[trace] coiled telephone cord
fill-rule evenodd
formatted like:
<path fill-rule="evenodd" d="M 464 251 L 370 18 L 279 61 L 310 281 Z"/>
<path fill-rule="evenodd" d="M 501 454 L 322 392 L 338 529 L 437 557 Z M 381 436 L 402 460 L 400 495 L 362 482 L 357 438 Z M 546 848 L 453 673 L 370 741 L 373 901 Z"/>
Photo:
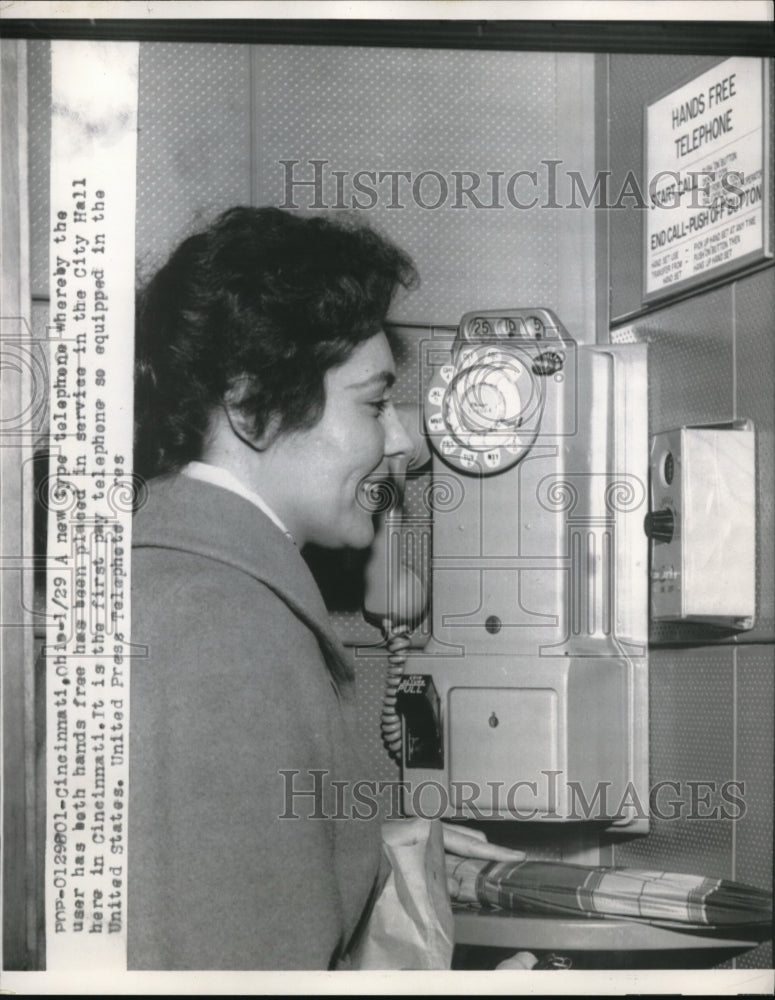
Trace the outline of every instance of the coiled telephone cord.
<path fill-rule="evenodd" d="M 402 752 L 402 721 L 396 709 L 398 689 L 402 679 L 407 658 L 407 651 L 411 645 L 408 625 L 393 626 L 390 619 L 384 618 L 382 624 L 388 651 L 388 661 L 386 681 L 381 718 L 381 730 L 383 743 L 389 754 L 395 761 L 400 761 Z"/>

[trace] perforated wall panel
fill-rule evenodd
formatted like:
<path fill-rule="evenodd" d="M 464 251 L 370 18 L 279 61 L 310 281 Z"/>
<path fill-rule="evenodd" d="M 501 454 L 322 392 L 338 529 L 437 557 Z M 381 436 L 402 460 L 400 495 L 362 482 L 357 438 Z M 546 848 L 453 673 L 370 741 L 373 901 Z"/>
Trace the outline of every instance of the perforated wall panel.
<path fill-rule="evenodd" d="M 181 239 L 226 208 L 250 202 L 251 166 L 249 61 L 247 45 L 146 43 L 140 46 L 140 77 L 136 244 L 139 280 L 147 278 Z"/>
<path fill-rule="evenodd" d="M 720 647 L 683 650 L 654 649 L 650 653 L 650 783 L 653 790 L 660 782 L 676 782 L 676 786 L 665 785 L 656 795 L 657 808 L 664 818 L 652 814 L 652 829 L 647 837 L 615 846 L 615 864 L 733 878 L 733 823 L 712 817 L 724 805 L 720 790 L 723 783 L 734 779 L 734 683 L 733 670 L 734 650 Z M 707 782 L 710 787 L 691 786 L 690 782 Z"/>
<path fill-rule="evenodd" d="M 693 299 L 667 307 L 656 314 L 634 324 L 635 329 L 645 329 L 649 347 L 650 389 L 649 410 L 650 430 L 652 434 L 688 423 L 731 421 L 734 412 L 733 310 L 729 289 L 721 289 Z"/>
<path fill-rule="evenodd" d="M 657 647 L 650 650 L 650 783 L 658 810 L 652 810 L 652 830 L 646 838 L 614 844 L 614 864 L 659 868 L 732 878 L 768 890 L 773 886 L 773 675 L 775 671 L 775 650 L 771 644 L 739 646 L 725 646 L 676 649 Z M 769 941 L 733 960 L 739 967 L 770 968 L 773 952 Z"/>
<path fill-rule="evenodd" d="M 251 136 L 249 47 L 219 44 L 142 43 L 140 57 L 137 217 L 136 238 L 139 279 L 147 277 L 183 237 L 227 207 L 251 202 Z M 30 175 L 31 281 L 33 296 L 48 295 L 49 161 L 50 133 L 50 43 L 32 40 L 28 43 Z"/>
<path fill-rule="evenodd" d="M 737 650 L 737 705 L 736 778 L 744 784 L 745 813 L 736 825 L 735 860 L 735 876 L 738 880 L 771 890 L 773 883 L 773 743 L 774 735 L 773 718 L 775 662 L 775 646 L 743 647 Z M 772 968 L 772 943 L 768 942 L 736 959 L 739 967 Z"/>
<path fill-rule="evenodd" d="M 541 209 L 519 210 L 509 203 L 505 185 L 516 170 L 538 171 L 535 190 L 527 179 L 515 190 L 518 200 L 545 199 L 547 174 L 540 161 L 556 157 L 561 139 L 558 118 L 577 120 L 579 108 L 557 106 L 558 77 L 563 71 L 563 56 L 554 54 L 324 47 L 268 46 L 255 49 L 257 198 L 260 203 L 283 205 L 288 193 L 282 160 L 295 160 L 293 179 L 314 180 L 313 159 L 324 161 L 322 203 L 331 208 L 338 202 L 334 171 L 344 171 L 341 204 L 350 205 L 353 194 L 365 205 L 373 200 L 352 187 L 355 172 L 404 171 L 412 177 L 396 179 L 397 193 L 394 199 L 391 179 L 364 182 L 379 192 L 373 207 L 358 213 L 394 237 L 416 260 L 423 282 L 420 289 L 394 309 L 393 318 L 455 324 L 468 308 L 536 302 L 555 309 L 558 295 L 558 251 L 563 211 Z M 483 178 L 476 195 L 484 205 L 493 203 L 488 172 L 502 172 L 500 208 L 475 208 L 465 196 L 456 209 L 453 172 L 471 171 Z M 289 197 L 303 210 L 313 204 L 314 188 L 296 186 Z M 447 196 L 437 208 L 422 208 L 443 199 L 441 181 L 429 175 L 417 182 L 423 171 L 436 171 L 448 186 Z"/>

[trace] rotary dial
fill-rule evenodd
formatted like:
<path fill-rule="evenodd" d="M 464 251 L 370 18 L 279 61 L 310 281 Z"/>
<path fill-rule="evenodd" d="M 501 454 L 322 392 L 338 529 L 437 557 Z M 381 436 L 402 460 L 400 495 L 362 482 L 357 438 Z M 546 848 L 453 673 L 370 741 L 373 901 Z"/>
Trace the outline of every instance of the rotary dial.
<path fill-rule="evenodd" d="M 542 410 L 543 398 L 539 383 L 531 373 L 532 357 L 516 345 L 501 348 L 489 346 L 461 349 L 455 365 L 443 366 L 432 381 L 426 402 L 426 424 L 437 449 L 450 464 L 469 471 L 496 472 L 516 464 L 535 440 Z"/>

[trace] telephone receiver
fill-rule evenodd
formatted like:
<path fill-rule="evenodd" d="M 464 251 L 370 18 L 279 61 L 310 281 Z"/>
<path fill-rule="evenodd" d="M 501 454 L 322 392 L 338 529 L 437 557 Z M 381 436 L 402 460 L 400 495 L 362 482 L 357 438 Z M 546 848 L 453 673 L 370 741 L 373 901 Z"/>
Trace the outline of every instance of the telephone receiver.
<path fill-rule="evenodd" d="M 367 621 L 384 629 L 387 622 L 392 629 L 404 626 L 410 629 L 416 626 L 424 615 L 428 602 L 428 587 L 408 564 L 405 558 L 401 527 L 407 474 L 423 467 L 429 463 L 431 455 L 422 427 L 421 415 L 417 407 L 410 404 L 396 404 L 395 409 L 412 443 L 412 450 L 401 456 L 385 460 L 369 478 L 368 488 L 377 507 L 375 515 L 375 536 L 365 565 L 363 611 Z"/>
<path fill-rule="evenodd" d="M 403 741 L 403 724 L 397 710 L 397 702 L 410 642 L 408 633 L 420 623 L 427 610 L 429 589 L 426 583 L 414 570 L 406 557 L 407 541 L 402 533 L 403 503 L 407 474 L 428 464 L 432 456 L 422 429 L 422 417 L 417 407 L 405 404 L 396 404 L 397 414 L 410 438 L 412 447 L 405 455 L 385 460 L 369 479 L 367 492 L 376 504 L 375 521 L 375 536 L 364 569 L 363 615 L 366 621 L 380 628 L 385 639 L 388 653 L 387 670 L 381 715 L 381 734 L 386 750 L 397 761 L 401 760 Z"/>

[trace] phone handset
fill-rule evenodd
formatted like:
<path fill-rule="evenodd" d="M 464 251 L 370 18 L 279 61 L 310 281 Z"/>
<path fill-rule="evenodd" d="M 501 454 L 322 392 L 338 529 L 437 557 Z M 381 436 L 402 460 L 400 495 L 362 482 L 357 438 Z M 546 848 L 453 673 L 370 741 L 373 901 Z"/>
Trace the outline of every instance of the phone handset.
<path fill-rule="evenodd" d="M 423 467 L 430 459 L 430 452 L 424 436 L 420 429 L 421 421 L 415 407 L 397 405 L 396 410 L 414 445 L 412 453 L 390 461 L 372 479 L 371 493 L 380 508 L 375 516 L 375 535 L 365 567 L 363 609 L 365 619 L 381 628 L 387 644 L 388 664 L 381 719 L 382 739 L 391 757 L 400 758 L 402 743 L 402 724 L 396 710 L 397 695 L 410 645 L 409 633 L 423 619 L 428 603 L 427 585 L 407 562 L 402 531 L 404 493 L 407 473 Z"/>

